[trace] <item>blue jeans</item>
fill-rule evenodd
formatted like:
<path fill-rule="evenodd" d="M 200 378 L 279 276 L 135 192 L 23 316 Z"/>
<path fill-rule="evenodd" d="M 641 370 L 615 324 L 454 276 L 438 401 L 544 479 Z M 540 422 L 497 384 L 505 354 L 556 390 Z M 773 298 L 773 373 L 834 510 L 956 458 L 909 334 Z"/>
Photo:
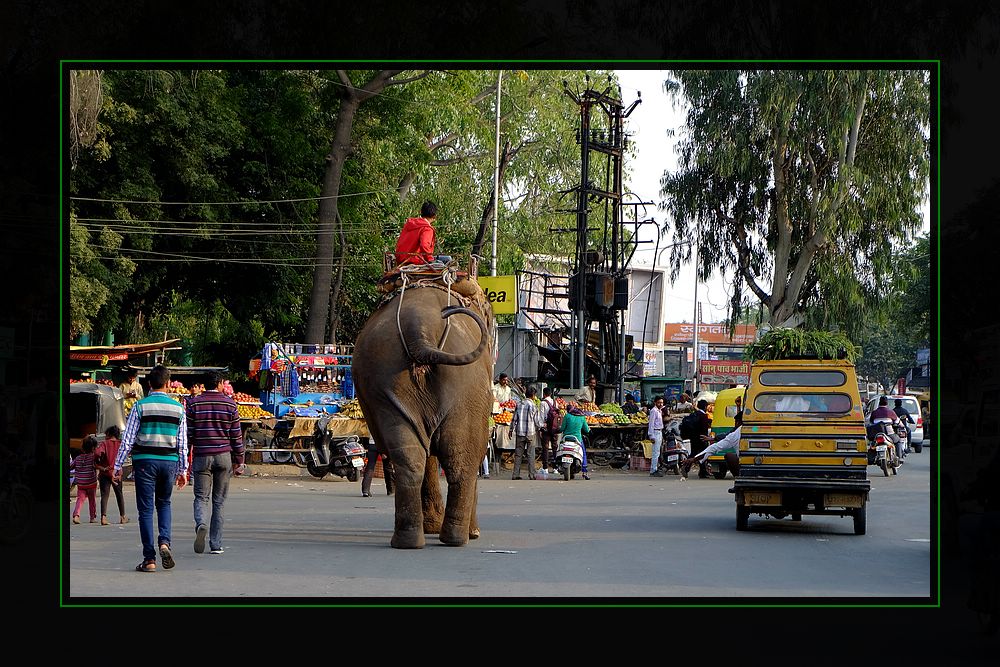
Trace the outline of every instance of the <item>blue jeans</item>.
<path fill-rule="evenodd" d="M 224 520 L 223 507 L 227 496 L 229 484 L 232 473 L 232 459 L 230 453 L 208 456 L 194 456 L 192 466 L 194 497 L 193 506 L 195 527 L 206 523 L 205 516 L 210 496 L 212 505 L 209 536 L 209 547 L 213 550 L 222 548 L 222 540 Z"/>
<path fill-rule="evenodd" d="M 135 489 L 138 518 L 144 559 L 155 559 L 157 546 L 162 544 L 171 545 L 171 496 L 178 469 L 178 461 L 142 459 L 133 462 Z M 157 527 L 158 531 L 156 543 L 153 542 L 153 516 L 154 506 L 157 514 Z"/>

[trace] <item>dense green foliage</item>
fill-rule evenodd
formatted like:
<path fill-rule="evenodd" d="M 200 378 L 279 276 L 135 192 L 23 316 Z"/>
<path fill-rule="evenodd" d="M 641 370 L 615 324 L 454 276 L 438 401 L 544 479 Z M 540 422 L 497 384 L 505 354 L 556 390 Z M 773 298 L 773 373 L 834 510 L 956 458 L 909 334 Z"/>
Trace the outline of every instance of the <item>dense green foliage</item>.
<path fill-rule="evenodd" d="M 364 83 L 380 73 L 372 71 L 237 70 L 110 70 L 86 77 L 91 89 L 71 111 L 79 130 L 68 181 L 71 199 L 69 338 L 89 331 L 95 339 L 112 330 L 118 342 L 144 342 L 178 336 L 194 364 L 227 364 L 239 370 L 266 339 L 301 340 L 305 331 L 317 257 L 319 210 L 338 117 L 346 98 L 344 80 Z M 336 322 L 329 322 L 327 335 L 351 342 L 375 303 L 374 279 L 382 272 L 382 252 L 392 249 L 404 218 L 416 214 L 425 198 L 439 203 L 438 250 L 467 256 L 484 216 L 492 218 L 496 71 L 408 71 L 398 75 L 399 82 L 357 105 L 339 184 L 332 260 Z M 584 71 L 505 71 L 501 109 L 501 147 L 505 158 L 499 211 L 498 274 L 513 273 L 527 253 L 572 254 L 573 236 L 549 233 L 551 226 L 565 226 L 572 217 L 558 211 L 560 192 L 579 183 L 579 148 L 573 139 L 579 110 L 562 92 L 562 80 L 582 88 Z M 95 100 L 92 85 L 100 80 L 100 115 L 87 117 L 83 102 Z M 489 236 L 480 270 L 488 272 Z"/>
<path fill-rule="evenodd" d="M 774 326 L 796 326 L 810 306 L 822 304 L 830 324 L 855 333 L 868 315 L 886 308 L 884 286 L 897 253 L 921 226 L 920 205 L 926 196 L 929 171 L 929 72 L 915 70 L 693 70 L 672 72 L 664 88 L 690 105 L 684 135 L 679 142 L 680 166 L 676 173 L 666 173 L 661 181 L 665 207 L 673 219 L 675 243 L 697 236 L 700 243 L 698 274 L 705 280 L 717 270 L 733 276 L 733 313 L 744 309 L 744 287 L 765 305 Z M 677 246 L 670 257 L 672 278 L 690 257 L 691 246 Z"/>

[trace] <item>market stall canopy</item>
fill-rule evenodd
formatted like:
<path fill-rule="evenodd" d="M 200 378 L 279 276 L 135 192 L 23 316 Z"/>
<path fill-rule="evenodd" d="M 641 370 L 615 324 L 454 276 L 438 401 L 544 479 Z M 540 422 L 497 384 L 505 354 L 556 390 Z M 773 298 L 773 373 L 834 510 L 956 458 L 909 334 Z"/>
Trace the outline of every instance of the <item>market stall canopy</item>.
<path fill-rule="evenodd" d="M 166 366 L 172 376 L 177 375 L 199 375 L 206 374 L 212 371 L 223 373 L 229 371 L 227 366 L 220 367 L 210 366 Z M 154 367 L 133 366 L 133 368 L 143 375 L 147 375 Z"/>
<path fill-rule="evenodd" d="M 180 337 L 153 343 L 141 344 L 129 344 L 110 346 L 70 346 L 70 360 L 81 361 L 101 361 L 105 363 L 109 361 L 125 361 L 131 356 L 140 356 L 162 350 L 180 341 Z"/>

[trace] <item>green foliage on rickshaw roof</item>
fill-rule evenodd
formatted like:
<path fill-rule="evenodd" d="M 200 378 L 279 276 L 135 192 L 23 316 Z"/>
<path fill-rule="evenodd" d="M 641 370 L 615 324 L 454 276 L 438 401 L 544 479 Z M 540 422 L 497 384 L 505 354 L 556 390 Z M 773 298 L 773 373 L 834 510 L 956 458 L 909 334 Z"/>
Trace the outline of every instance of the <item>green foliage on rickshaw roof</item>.
<path fill-rule="evenodd" d="M 845 358 L 853 364 L 857 356 L 859 350 L 844 334 L 836 332 L 783 328 L 769 330 L 756 341 L 746 346 L 744 350 L 744 358 L 752 361 L 763 360 L 802 359 L 832 359 Z"/>

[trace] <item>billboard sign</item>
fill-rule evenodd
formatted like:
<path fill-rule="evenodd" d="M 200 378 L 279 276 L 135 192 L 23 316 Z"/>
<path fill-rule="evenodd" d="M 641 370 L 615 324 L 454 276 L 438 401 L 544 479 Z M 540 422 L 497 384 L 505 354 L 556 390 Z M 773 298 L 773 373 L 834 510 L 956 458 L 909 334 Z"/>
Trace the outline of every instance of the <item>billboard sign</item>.
<path fill-rule="evenodd" d="M 713 324 L 700 324 L 698 328 L 698 335 L 699 343 L 709 343 L 745 345 L 754 342 L 756 331 L 756 325 L 737 325 L 731 339 L 728 326 L 722 323 Z M 666 323 L 664 327 L 664 343 L 689 343 L 693 342 L 694 325 L 689 323 Z"/>

